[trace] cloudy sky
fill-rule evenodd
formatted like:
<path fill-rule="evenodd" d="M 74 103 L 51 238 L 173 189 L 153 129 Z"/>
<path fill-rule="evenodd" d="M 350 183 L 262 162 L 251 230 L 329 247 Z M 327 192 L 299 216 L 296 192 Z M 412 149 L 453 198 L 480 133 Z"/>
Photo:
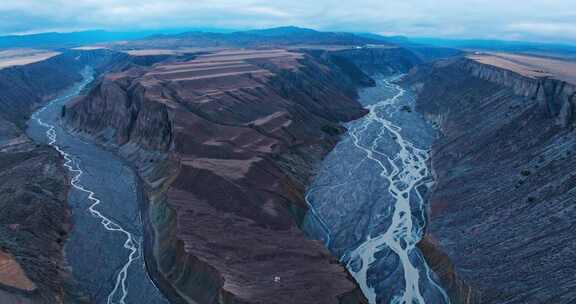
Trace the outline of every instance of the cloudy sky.
<path fill-rule="evenodd" d="M 90 29 L 128 30 L 205 27 L 242 29 L 289 25 L 308 27 L 320 30 L 333 30 L 371 32 L 389 35 L 397 35 L 460 38 L 482 38 L 576 43 L 576 0 L 280 0 L 0 0 L 0 34 L 31 33 L 50 31 L 72 31 Z"/>

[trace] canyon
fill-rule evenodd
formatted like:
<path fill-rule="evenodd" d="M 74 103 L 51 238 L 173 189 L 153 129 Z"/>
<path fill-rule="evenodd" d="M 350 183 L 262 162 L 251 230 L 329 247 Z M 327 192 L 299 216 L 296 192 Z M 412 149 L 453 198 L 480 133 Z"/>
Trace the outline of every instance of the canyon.
<path fill-rule="evenodd" d="M 366 112 L 354 100 L 356 92 L 354 80 L 322 55 L 275 49 L 222 51 L 199 56 L 189 61 L 154 65 L 152 69 L 127 71 L 106 75 L 87 96 L 66 107 L 64 118 L 73 132 L 92 138 L 112 147 L 134 164 L 145 183 L 145 194 L 149 199 L 146 218 L 153 236 L 151 247 L 155 268 L 166 284 L 172 286 L 184 301 L 236 303 L 301 303 L 309 301 L 317 303 L 364 303 L 365 299 L 345 270 L 319 243 L 307 238 L 299 228 L 307 208 L 303 195 L 315 167 L 333 146 L 342 132 L 341 122 L 360 117 Z"/>
<path fill-rule="evenodd" d="M 94 54 L 69 53 L 24 66 L 9 67 L 0 71 L 0 106 L 2 113 L 0 120 L 0 149 L 2 153 L 1 173 L 3 177 L 1 187 L 2 205 L 0 246 L 6 270 L 10 272 L 9 279 L 1 282 L 0 298 L 3 303 L 55 303 L 65 301 L 83 302 L 83 295 L 76 290 L 74 282 L 70 277 L 63 254 L 63 247 L 72 227 L 70 210 L 67 204 L 67 180 L 60 155 L 55 151 L 46 146 L 36 144 L 25 134 L 26 122 L 34 110 L 81 79 L 81 71 L 87 63 L 103 68 L 107 63 L 106 57 Z"/>
<path fill-rule="evenodd" d="M 304 227 L 313 236 L 324 241 L 327 248 L 346 263 L 348 269 L 360 284 L 371 303 L 451 303 L 448 295 L 439 284 L 438 279 L 429 268 L 417 246 L 422 237 L 426 222 L 427 205 L 421 194 L 433 183 L 428 166 L 428 150 L 435 136 L 435 130 L 423 117 L 411 110 L 414 106 L 414 97 L 397 83 L 399 76 L 384 77 L 375 75 L 377 86 L 361 90 L 359 101 L 371 112 L 364 117 L 346 125 L 348 133 L 323 162 L 318 174 L 306 195 L 310 208 Z"/>
<path fill-rule="evenodd" d="M 573 239 L 572 231 L 574 178 L 572 152 L 574 145 L 573 137 L 575 84 L 555 70 L 559 65 L 565 69 L 573 63 L 559 61 L 554 64 L 533 65 L 550 59 L 507 57 L 489 54 L 476 54 L 469 57 L 443 61 L 421 68 L 406 78 L 406 82 L 419 92 L 416 108 L 438 125 L 442 134 L 432 147 L 432 166 L 437 183 L 429 195 L 431 211 L 428 230 L 429 248 L 440 246 L 453 262 L 457 275 L 437 270 L 451 290 L 464 295 L 467 303 L 569 303 L 575 297 L 569 273 L 574 256 L 571 246 Z"/>
<path fill-rule="evenodd" d="M 504 53 L 465 52 L 421 46 L 402 47 L 376 38 L 287 27 L 229 34 L 187 33 L 53 51 L 27 50 L 22 59 L 8 52 L 0 73 L 0 209 L 0 303 L 197 303 L 201 304 L 312 303 L 371 304 L 380 303 L 568 303 L 576 296 L 572 288 L 574 165 L 573 159 L 576 91 L 575 63 L 554 58 Z"/>
<path fill-rule="evenodd" d="M 0 299 L 2 303 L 90 303 L 90 297 L 73 276 L 70 267 L 70 258 L 64 249 L 71 247 L 70 239 L 78 230 L 78 221 L 72 217 L 82 212 L 73 212 L 71 185 L 62 153 L 50 147 L 42 138 L 46 139 L 45 129 L 28 135 L 29 120 L 34 112 L 49 103 L 61 102 L 78 93 L 81 88 L 75 86 L 83 80 L 85 67 L 91 66 L 95 74 L 132 64 L 128 55 L 107 50 L 79 51 L 71 50 L 44 60 L 21 65 L 19 60 L 14 61 L 12 66 L 0 70 L 0 106 L 2 113 L 0 120 L 0 142 L 2 157 L 2 203 L 1 228 L 2 280 L 0 284 Z M 58 118 L 62 108 L 58 106 L 52 109 Z M 89 266 L 84 259 L 80 259 L 80 263 Z"/>

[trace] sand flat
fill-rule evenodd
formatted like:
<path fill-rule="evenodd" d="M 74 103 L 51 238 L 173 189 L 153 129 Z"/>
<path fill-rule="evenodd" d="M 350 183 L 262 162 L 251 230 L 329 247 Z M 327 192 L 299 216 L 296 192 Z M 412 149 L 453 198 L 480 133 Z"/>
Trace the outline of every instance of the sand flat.
<path fill-rule="evenodd" d="M 265 77 L 273 75 L 270 71 L 262 68 L 256 64 L 254 60 L 258 61 L 262 60 L 280 67 L 284 67 L 293 68 L 298 66 L 298 59 L 302 58 L 303 54 L 281 49 L 265 49 L 261 50 L 249 49 L 228 49 L 201 55 L 191 60 L 183 62 L 160 64 L 145 75 L 150 79 L 154 79 L 177 82 L 186 81 L 192 87 L 191 81 L 202 81 L 205 85 L 207 81 L 217 81 L 211 84 L 216 85 L 220 84 L 224 87 L 228 88 L 236 86 L 245 86 L 246 79 L 243 81 L 237 76 L 258 77 Z M 257 86 L 257 83 L 247 85 L 250 87 Z M 206 89 L 211 89 L 210 84 Z"/>
<path fill-rule="evenodd" d="M 0 251 L 0 284 L 9 286 L 24 290 L 30 291 L 36 289 L 35 285 L 26 275 L 21 267 L 15 259 L 7 253 Z"/>
<path fill-rule="evenodd" d="M 208 61 L 204 62 L 188 61 L 186 62 L 178 62 L 168 65 L 162 65 L 155 68 L 156 71 L 165 70 L 171 70 L 186 69 L 194 67 L 199 67 L 197 68 L 206 67 L 210 67 L 230 65 L 240 64 L 244 64 L 244 61 L 238 61 L 216 62 L 212 62 Z"/>
<path fill-rule="evenodd" d="M 205 48 L 197 47 L 192 48 L 148 48 L 133 50 L 124 50 L 123 52 L 133 56 L 142 56 L 165 55 L 178 55 L 190 53 L 209 51 L 215 51 L 220 50 L 223 48 L 215 47 L 209 47 Z"/>
<path fill-rule="evenodd" d="M 0 69 L 15 66 L 25 65 L 37 62 L 43 61 L 50 58 L 61 54 L 60 52 L 48 51 L 32 49 L 15 49 L 11 50 L 0 51 Z"/>
<path fill-rule="evenodd" d="M 193 72 L 217 70 L 221 69 L 240 68 L 252 67 L 253 66 L 248 64 L 242 63 L 236 64 L 228 64 L 212 65 L 201 67 L 203 66 L 195 66 L 191 65 L 183 66 L 180 68 L 165 69 L 162 71 L 148 73 L 148 75 L 167 75 L 177 73 Z"/>
<path fill-rule="evenodd" d="M 242 71 L 236 72 L 221 73 L 200 76 L 196 76 L 177 78 L 171 79 L 169 80 L 176 81 L 181 81 L 202 80 L 220 78 L 231 76 L 235 76 L 252 74 L 271 75 L 269 71 L 261 69 L 261 70 Z"/>
<path fill-rule="evenodd" d="M 569 83 L 576 84 L 576 62 L 562 60 L 544 57 L 524 55 L 509 53 L 481 53 L 467 56 L 472 59 L 481 63 L 490 65 L 506 69 L 530 78 L 545 77 L 555 78 Z"/>
<path fill-rule="evenodd" d="M 249 171 L 256 163 L 262 160 L 261 158 L 257 157 L 246 159 L 227 159 L 205 158 L 194 158 L 186 157 L 182 159 L 182 165 L 189 166 L 195 169 L 199 169 L 208 170 L 217 173 L 221 176 L 236 180 L 239 179 L 246 178 Z"/>

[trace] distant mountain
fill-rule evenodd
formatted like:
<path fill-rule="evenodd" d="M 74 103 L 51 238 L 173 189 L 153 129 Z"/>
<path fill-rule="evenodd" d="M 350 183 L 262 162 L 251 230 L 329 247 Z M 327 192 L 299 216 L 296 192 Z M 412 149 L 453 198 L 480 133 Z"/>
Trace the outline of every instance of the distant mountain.
<path fill-rule="evenodd" d="M 526 53 L 576 58 L 576 45 L 562 44 L 557 44 L 530 42 L 494 40 L 470 39 L 461 39 L 463 40 L 453 39 L 425 38 L 414 37 L 408 38 L 411 42 L 435 46 L 463 49 L 467 49 L 491 51 L 500 51 Z"/>
<path fill-rule="evenodd" d="M 101 30 L 96 30 L 84 31 L 65 33 L 51 32 L 27 35 L 16 35 L 0 36 L 0 48 L 67 48 L 90 44 L 142 39 L 149 36 L 161 34 L 172 34 L 181 33 L 187 31 L 186 29 L 168 29 L 166 30 L 132 31 L 116 32 Z M 215 32 L 224 32 L 227 30 L 215 29 L 208 29 Z"/>
<path fill-rule="evenodd" d="M 412 43 L 411 42 L 408 37 L 404 36 L 385 36 L 377 34 L 371 33 L 355 33 L 355 35 L 362 37 L 372 39 L 374 40 L 385 41 L 389 43 L 398 44 Z"/>
<path fill-rule="evenodd" d="M 273 37 L 283 35 L 308 35 L 310 36 L 317 35 L 319 32 L 315 30 L 293 26 L 285 26 L 281 27 L 278 27 L 266 29 L 251 30 L 236 32 L 249 35 L 255 35 L 263 37 Z"/>
<path fill-rule="evenodd" d="M 576 45 L 493 40 L 467 39 L 448 39 L 396 36 L 386 36 L 370 33 L 326 32 L 293 26 L 286 26 L 266 29 L 237 31 L 215 28 L 173 29 L 117 32 L 101 30 L 95 30 L 64 33 L 53 32 L 27 35 L 20 35 L 0 36 L 0 49 L 13 48 L 35 48 L 52 49 L 69 48 L 92 44 L 111 43 L 122 41 L 130 42 L 116 47 L 125 49 L 136 48 L 207 47 L 243 47 L 303 45 L 364 45 L 368 44 L 387 45 L 398 45 L 409 49 L 420 55 L 424 60 L 428 60 L 456 55 L 461 50 L 469 49 L 476 50 L 515 52 L 576 59 Z"/>
<path fill-rule="evenodd" d="M 378 41 L 382 43 L 394 44 L 410 50 L 419 57 L 422 61 L 430 61 L 442 58 L 457 56 L 463 53 L 462 51 L 456 48 L 442 46 L 438 46 L 415 42 L 409 38 L 404 36 L 386 36 L 370 33 L 356 33 L 358 36 Z"/>
<path fill-rule="evenodd" d="M 53 32 L 28 35 L 20 35 L 4 36 L 0 37 L 0 48 L 52 48 L 71 47 L 88 44 L 122 40 L 140 39 L 149 35 L 143 32 L 110 32 L 97 30 L 95 31 L 87 31 L 67 33 L 59 33 Z"/>
<path fill-rule="evenodd" d="M 358 36 L 401 46 L 409 49 L 423 57 L 430 57 L 423 60 L 444 57 L 448 57 L 456 55 L 463 50 L 498 51 L 505 52 L 523 53 L 562 58 L 576 59 L 576 45 L 543 43 L 518 41 L 491 40 L 475 39 L 452 39 L 430 38 L 416 37 L 394 36 L 385 36 L 369 33 L 357 33 Z"/>
<path fill-rule="evenodd" d="M 174 35 L 157 35 L 138 41 L 134 41 L 125 46 L 126 48 L 135 47 L 155 46 L 170 47 L 211 47 L 225 46 L 248 47 L 268 46 L 273 45 L 277 46 L 298 45 L 344 45 L 389 44 L 384 41 L 368 37 L 364 37 L 350 33 L 338 32 L 324 32 L 291 26 L 257 30 L 239 31 L 228 33 L 220 33 L 197 31 L 188 32 Z"/>

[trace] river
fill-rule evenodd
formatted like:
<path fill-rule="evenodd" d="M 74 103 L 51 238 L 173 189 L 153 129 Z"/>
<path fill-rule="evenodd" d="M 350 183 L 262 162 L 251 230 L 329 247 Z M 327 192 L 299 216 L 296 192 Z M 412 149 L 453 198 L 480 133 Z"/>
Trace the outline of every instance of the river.
<path fill-rule="evenodd" d="M 446 293 L 438 283 L 437 278 L 427 265 L 416 245 L 423 236 L 426 220 L 427 205 L 424 196 L 433 183 L 429 167 L 428 150 L 436 135 L 435 129 L 419 114 L 414 111 L 415 97 L 395 82 L 402 76 L 390 77 L 377 77 L 376 87 L 360 90 L 360 102 L 370 111 L 365 117 L 347 124 L 348 131 L 341 141 L 323 162 L 313 183 L 307 192 L 306 199 L 310 209 L 305 219 L 304 228 L 312 237 L 322 240 L 331 251 L 345 264 L 360 286 L 371 304 L 441 304 L 450 302 Z"/>
<path fill-rule="evenodd" d="M 71 187 L 69 203 L 72 210 L 74 227 L 65 248 L 66 257 L 75 278 L 84 292 L 89 295 L 92 303 L 120 304 L 131 303 L 164 304 L 168 302 L 156 287 L 147 272 L 142 250 L 143 234 L 143 225 L 140 215 L 137 179 L 132 169 L 113 153 L 67 133 L 61 125 L 62 107 L 94 80 L 93 71 L 87 68 L 83 73 L 84 79 L 50 102 L 35 113 L 29 121 L 27 133 L 36 142 L 53 146 L 65 158 L 65 166 L 69 172 Z"/>

